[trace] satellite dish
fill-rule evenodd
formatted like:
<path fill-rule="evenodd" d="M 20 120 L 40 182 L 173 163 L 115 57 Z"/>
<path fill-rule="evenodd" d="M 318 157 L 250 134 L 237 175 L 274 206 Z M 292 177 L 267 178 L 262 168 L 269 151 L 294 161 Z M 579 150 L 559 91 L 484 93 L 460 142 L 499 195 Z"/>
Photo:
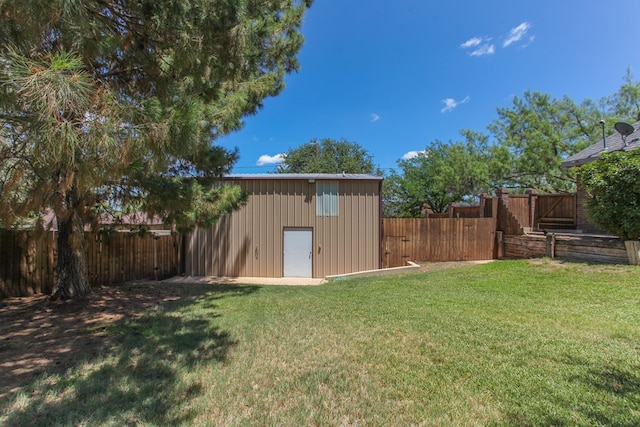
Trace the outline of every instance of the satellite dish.
<path fill-rule="evenodd" d="M 630 135 L 634 132 L 634 130 L 633 126 L 628 123 L 624 122 L 616 122 L 614 126 L 617 131 L 624 137 L 626 137 Z"/>

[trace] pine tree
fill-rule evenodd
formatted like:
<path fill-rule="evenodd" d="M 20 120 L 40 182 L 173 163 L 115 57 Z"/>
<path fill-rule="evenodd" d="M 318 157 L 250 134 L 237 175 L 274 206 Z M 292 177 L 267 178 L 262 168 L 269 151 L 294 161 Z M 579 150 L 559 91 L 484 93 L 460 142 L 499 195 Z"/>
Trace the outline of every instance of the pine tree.
<path fill-rule="evenodd" d="M 84 229 L 104 208 L 140 209 L 184 228 L 209 223 L 243 202 L 243 193 L 237 188 L 210 184 L 228 172 L 237 158 L 237 152 L 212 145 L 217 138 L 241 128 L 243 116 L 258 112 L 265 97 L 276 96 L 284 87 L 284 75 L 299 68 L 296 56 L 304 40 L 299 31 L 309 0 L 164 0 L 0 0 L 0 131 L 0 217 L 3 224 L 11 224 L 18 218 L 46 208 L 54 210 L 58 228 L 58 256 L 53 297 L 67 298 L 90 293 L 84 244 Z"/>

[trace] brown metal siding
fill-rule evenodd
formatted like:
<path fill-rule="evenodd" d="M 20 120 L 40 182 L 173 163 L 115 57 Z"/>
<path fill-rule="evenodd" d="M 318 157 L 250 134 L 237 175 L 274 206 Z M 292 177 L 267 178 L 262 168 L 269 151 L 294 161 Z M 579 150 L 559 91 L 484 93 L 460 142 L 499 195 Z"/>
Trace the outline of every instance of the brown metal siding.
<path fill-rule="evenodd" d="M 357 271 L 377 269 L 379 265 L 379 207 L 378 183 L 369 181 L 339 181 L 339 203 L 340 209 L 338 217 L 316 217 L 316 249 L 315 276 L 320 277 Z"/>
<path fill-rule="evenodd" d="M 379 268 L 379 182 L 371 180 L 340 180 L 338 185 L 339 193 L 339 215 L 335 217 L 317 217 L 315 206 L 315 184 L 300 179 L 244 180 L 234 182 L 250 193 L 248 203 L 238 211 L 224 218 L 215 226 L 209 229 L 198 229 L 187 236 L 186 249 L 186 274 L 193 275 L 263 277 L 283 277 L 283 231 L 285 227 L 308 227 L 313 229 L 313 276 L 318 277 Z"/>

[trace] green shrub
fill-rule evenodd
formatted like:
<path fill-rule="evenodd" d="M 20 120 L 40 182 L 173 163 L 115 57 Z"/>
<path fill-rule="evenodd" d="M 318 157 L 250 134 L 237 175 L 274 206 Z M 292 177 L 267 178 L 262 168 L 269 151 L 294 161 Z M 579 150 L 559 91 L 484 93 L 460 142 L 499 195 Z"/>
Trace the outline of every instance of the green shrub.
<path fill-rule="evenodd" d="M 622 152 L 621 151 L 603 154 L 597 161 L 581 166 L 578 171 L 578 177 L 579 181 L 589 196 L 585 201 L 588 217 L 598 226 L 625 240 L 635 240 L 640 238 L 640 151 Z"/>

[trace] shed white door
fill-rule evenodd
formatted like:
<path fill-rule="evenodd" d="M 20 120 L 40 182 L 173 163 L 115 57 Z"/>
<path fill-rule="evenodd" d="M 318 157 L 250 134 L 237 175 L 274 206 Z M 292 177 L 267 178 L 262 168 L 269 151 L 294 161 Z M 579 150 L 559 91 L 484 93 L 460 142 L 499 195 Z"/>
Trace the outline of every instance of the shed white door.
<path fill-rule="evenodd" d="M 283 277 L 312 277 L 313 270 L 313 234 L 312 229 L 293 229 L 289 228 L 284 230 L 283 257 L 284 262 L 283 269 Z"/>

